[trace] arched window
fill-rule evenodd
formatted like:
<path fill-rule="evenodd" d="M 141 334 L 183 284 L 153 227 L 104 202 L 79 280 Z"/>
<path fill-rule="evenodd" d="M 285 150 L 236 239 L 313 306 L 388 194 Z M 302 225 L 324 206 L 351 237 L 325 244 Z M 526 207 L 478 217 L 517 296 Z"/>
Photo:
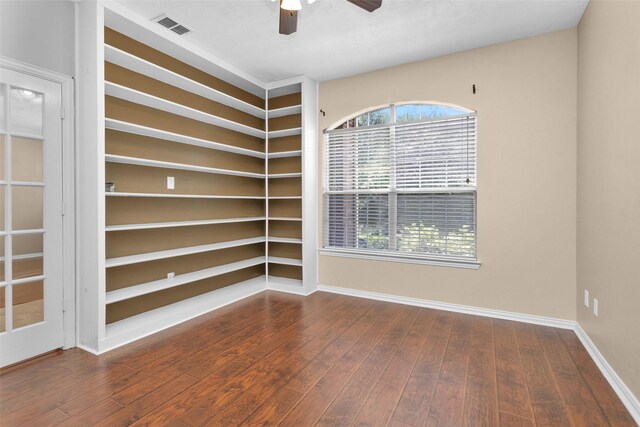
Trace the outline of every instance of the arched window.
<path fill-rule="evenodd" d="M 324 198 L 323 247 L 328 250 L 454 261 L 476 261 L 476 113 L 461 107 L 432 104 L 394 104 L 366 112 L 350 118 L 332 129 L 325 131 L 324 148 Z"/>

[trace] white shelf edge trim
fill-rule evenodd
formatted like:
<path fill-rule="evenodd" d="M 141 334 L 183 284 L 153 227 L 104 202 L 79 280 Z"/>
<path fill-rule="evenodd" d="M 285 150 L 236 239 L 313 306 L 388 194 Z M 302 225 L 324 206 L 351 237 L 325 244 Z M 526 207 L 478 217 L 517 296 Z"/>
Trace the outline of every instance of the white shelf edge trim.
<path fill-rule="evenodd" d="M 267 242 L 280 243 L 303 244 L 302 243 L 302 239 L 294 238 L 274 237 L 267 237 Z"/>
<path fill-rule="evenodd" d="M 266 287 L 266 279 L 264 275 L 185 300 L 119 321 L 106 326 L 106 337 L 98 343 L 98 349 L 95 353 L 100 354 L 191 319 L 264 291 Z"/>
<path fill-rule="evenodd" d="M 120 257 L 107 259 L 105 264 L 106 268 L 116 267 L 157 260 L 218 250 L 266 242 L 266 237 L 259 237 L 202 245 L 146 253 Z"/>
<path fill-rule="evenodd" d="M 109 62 L 123 67 L 130 70 L 195 94 L 263 119 L 265 118 L 266 111 L 259 107 L 253 105 L 220 91 L 193 80 L 136 56 L 110 45 L 105 44 L 105 60 Z"/>
<path fill-rule="evenodd" d="M 105 304 L 107 305 L 171 288 L 180 286 L 194 282 L 262 264 L 266 261 L 266 257 L 258 257 L 193 272 L 179 275 L 172 279 L 164 279 L 158 280 L 108 292 L 106 292 Z"/>
<path fill-rule="evenodd" d="M 302 218 L 290 217 L 268 217 L 269 220 L 280 221 L 294 221 L 301 222 L 302 220 Z"/>
<path fill-rule="evenodd" d="M 105 228 L 107 232 L 112 231 L 117 231 L 140 230 L 145 229 L 166 228 L 175 227 L 194 226 L 205 225 L 220 224 L 244 222 L 249 222 L 266 220 L 266 217 L 248 217 L 244 218 L 230 218 L 226 219 L 204 220 L 185 221 L 173 222 L 150 223 L 117 225 L 106 226 Z"/>
<path fill-rule="evenodd" d="M 283 173 L 281 174 L 270 174 L 269 173 L 268 178 L 274 179 L 289 178 L 293 178 L 302 177 L 302 173 Z"/>
<path fill-rule="evenodd" d="M 267 154 L 268 158 L 272 159 L 279 158 L 298 157 L 302 156 L 302 151 L 300 150 L 295 150 L 293 151 L 275 152 Z"/>
<path fill-rule="evenodd" d="M 205 123 L 221 127 L 252 136 L 264 139 L 266 132 L 258 129 L 226 119 L 186 106 L 133 89 L 111 82 L 105 81 L 105 94 L 111 96 L 155 109 L 178 115 Z"/>
<path fill-rule="evenodd" d="M 303 265 L 302 260 L 298 259 L 279 257 L 274 257 L 270 256 L 266 259 L 268 263 L 273 263 L 277 264 L 294 266 L 298 266 L 302 267 Z"/>
<path fill-rule="evenodd" d="M 301 114 L 302 110 L 302 105 L 295 105 L 293 106 L 283 107 L 278 109 L 268 110 L 268 118 L 276 118 L 291 115 L 297 114 Z"/>
<path fill-rule="evenodd" d="M 273 131 L 269 131 L 268 134 L 269 138 L 276 138 L 297 135 L 301 135 L 302 133 L 302 128 L 300 127 L 296 127 L 298 128 L 293 128 Z"/>
<path fill-rule="evenodd" d="M 266 175 L 258 173 L 238 171 L 185 164 L 131 157 L 111 154 L 105 154 L 105 162 L 135 165 L 140 166 L 171 169 L 205 173 L 236 176 L 263 179 Z"/>
<path fill-rule="evenodd" d="M 104 196 L 111 197 L 129 197 L 152 198 L 176 198 L 199 199 L 237 199 L 260 200 L 264 200 L 266 196 L 235 196 L 213 195 L 203 195 L 181 194 L 144 193 L 119 192 L 106 192 Z"/>
<path fill-rule="evenodd" d="M 173 142 L 196 146 L 211 149 L 239 154 L 265 159 L 266 154 L 257 151 L 220 143 L 157 129 L 115 119 L 105 118 L 105 128 L 138 135 L 161 139 Z"/>
<path fill-rule="evenodd" d="M 577 336 L 606 379 L 614 390 L 637 424 L 640 425 L 640 401 L 633 393 L 626 384 L 619 376 L 605 358 L 578 322 L 576 322 L 575 331 Z"/>

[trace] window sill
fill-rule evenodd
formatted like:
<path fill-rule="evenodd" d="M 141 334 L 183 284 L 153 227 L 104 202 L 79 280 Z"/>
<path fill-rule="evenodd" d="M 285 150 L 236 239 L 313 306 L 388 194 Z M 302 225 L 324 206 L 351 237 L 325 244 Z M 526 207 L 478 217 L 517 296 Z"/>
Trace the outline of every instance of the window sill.
<path fill-rule="evenodd" d="M 443 259 L 439 259 L 419 257 L 409 255 L 389 254 L 377 252 L 322 248 L 318 251 L 320 255 L 371 260 L 418 264 L 445 267 L 472 269 L 476 270 L 480 268 L 481 264 L 479 261 L 473 260 Z"/>

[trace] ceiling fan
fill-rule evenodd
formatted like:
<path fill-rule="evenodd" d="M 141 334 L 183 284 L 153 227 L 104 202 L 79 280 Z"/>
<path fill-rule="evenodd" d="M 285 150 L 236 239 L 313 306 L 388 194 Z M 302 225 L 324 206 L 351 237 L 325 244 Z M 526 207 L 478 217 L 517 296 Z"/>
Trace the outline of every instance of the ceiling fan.
<path fill-rule="evenodd" d="M 302 9 L 301 0 L 280 0 L 279 27 L 279 34 L 289 35 L 297 31 L 297 12 Z M 351 3 L 371 13 L 382 6 L 382 0 L 346 0 Z M 308 0 L 309 5 L 316 1 L 314 0 Z"/>

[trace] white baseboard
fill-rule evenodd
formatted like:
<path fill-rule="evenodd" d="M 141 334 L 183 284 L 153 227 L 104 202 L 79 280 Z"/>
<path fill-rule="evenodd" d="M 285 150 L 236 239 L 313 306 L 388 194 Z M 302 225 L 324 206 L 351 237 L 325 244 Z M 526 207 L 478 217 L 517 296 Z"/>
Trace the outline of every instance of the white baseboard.
<path fill-rule="evenodd" d="M 441 302 L 374 292 L 357 290 L 345 288 L 323 285 L 318 285 L 318 290 L 328 292 L 376 300 L 403 304 L 454 312 L 481 316 L 515 321 L 559 328 L 564 329 L 574 329 L 575 321 L 548 317 L 524 314 L 513 312 L 482 308 Z"/>
<path fill-rule="evenodd" d="M 640 402 L 607 361 L 581 326 L 577 321 L 574 331 L 602 373 L 614 390 L 634 419 L 640 426 Z"/>
<path fill-rule="evenodd" d="M 82 350 L 90 353 L 94 355 L 98 356 L 100 353 L 93 349 L 87 346 L 81 344 L 77 344 L 74 346 Z"/>

